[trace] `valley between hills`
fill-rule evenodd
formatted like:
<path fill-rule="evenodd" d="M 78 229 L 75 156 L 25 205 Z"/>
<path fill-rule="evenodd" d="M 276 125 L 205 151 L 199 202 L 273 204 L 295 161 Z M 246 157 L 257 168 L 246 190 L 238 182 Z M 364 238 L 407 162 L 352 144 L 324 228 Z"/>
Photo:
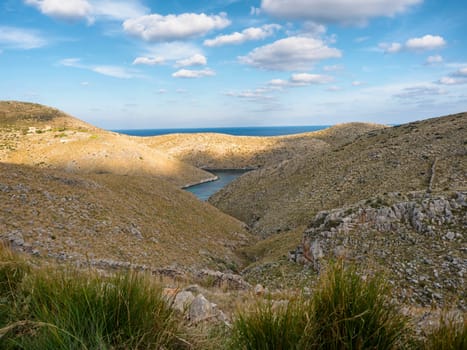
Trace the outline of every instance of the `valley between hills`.
<path fill-rule="evenodd" d="M 394 298 L 404 306 L 422 329 L 438 309 L 452 309 L 463 315 L 467 310 L 467 112 L 390 127 L 366 123 L 352 123 L 337 125 L 321 131 L 296 135 L 272 137 L 241 137 L 218 134 L 178 134 L 148 137 L 132 137 L 99 129 L 53 108 L 31 103 L 0 101 L 0 237 L 4 244 L 23 255 L 35 265 L 71 264 L 83 269 L 92 268 L 105 274 L 122 269 L 148 270 L 162 279 L 167 287 L 182 289 L 193 284 L 221 309 L 228 320 L 236 306 L 261 294 L 277 300 L 299 289 L 311 294 L 316 281 L 329 262 L 337 259 L 360 266 L 369 275 L 385 274 L 394 288 Z M 215 179 L 208 169 L 253 169 L 228 185 L 204 203 L 182 188 Z"/>

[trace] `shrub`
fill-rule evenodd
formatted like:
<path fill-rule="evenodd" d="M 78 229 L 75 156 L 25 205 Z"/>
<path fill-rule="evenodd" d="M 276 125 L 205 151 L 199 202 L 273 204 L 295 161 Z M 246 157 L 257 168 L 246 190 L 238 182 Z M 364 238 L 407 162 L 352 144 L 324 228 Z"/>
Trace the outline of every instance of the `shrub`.
<path fill-rule="evenodd" d="M 363 280 L 354 267 L 345 268 L 342 263 L 330 264 L 329 269 L 320 280 L 318 288 L 313 297 L 313 320 L 314 328 L 313 341 L 316 348 L 321 349 L 391 349 L 400 344 L 407 329 L 407 319 L 399 313 L 395 304 L 389 301 L 390 291 L 387 284 L 382 278 L 375 277 Z"/>
<path fill-rule="evenodd" d="M 300 298 L 290 301 L 288 305 L 274 310 L 271 302 L 264 304 L 259 304 L 249 313 L 239 314 L 233 325 L 233 335 L 232 348 L 237 349 L 348 349 L 390 349 L 407 345 L 405 336 L 408 330 L 406 318 L 399 313 L 397 307 L 388 300 L 390 296 L 388 286 L 381 278 L 362 279 L 354 267 L 344 268 L 342 263 L 331 264 L 326 273 L 321 277 L 316 291 L 310 300 Z"/>
<path fill-rule="evenodd" d="M 442 314 L 439 326 L 432 331 L 427 337 L 424 348 L 428 350 L 446 350 L 467 349 L 467 320 L 466 315 L 463 315 L 462 321 L 456 320 L 452 317 L 446 317 Z"/>
<path fill-rule="evenodd" d="M 277 306 L 270 300 L 265 303 L 258 302 L 250 312 L 238 314 L 233 326 L 231 345 L 231 349 L 260 350 L 283 349 L 299 349 L 306 339 L 306 332 L 309 325 L 309 316 L 310 306 L 309 302 L 301 298 L 289 301 L 287 304 Z"/>
<path fill-rule="evenodd" d="M 52 271 L 42 270 L 25 280 L 23 293 L 27 301 L 28 319 L 20 325 L 22 329 L 9 332 L 8 343 L 11 347 L 27 349 L 152 349 L 183 347 L 184 343 L 179 337 L 179 324 L 162 293 L 162 289 L 145 277 L 134 273 L 124 273 L 107 278 L 70 271 Z"/>
<path fill-rule="evenodd" d="M 18 302 L 17 297 L 21 283 L 26 275 L 29 271 L 29 266 L 22 258 L 0 243 L 0 327 L 4 327 L 14 317 L 16 306 Z"/>

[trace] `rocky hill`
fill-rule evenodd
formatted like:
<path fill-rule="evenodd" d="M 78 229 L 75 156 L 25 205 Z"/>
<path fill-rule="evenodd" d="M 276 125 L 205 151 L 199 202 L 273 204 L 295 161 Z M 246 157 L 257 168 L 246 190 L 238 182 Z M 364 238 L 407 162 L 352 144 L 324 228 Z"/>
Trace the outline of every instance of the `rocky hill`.
<path fill-rule="evenodd" d="M 7 101 L 0 103 L 0 162 L 31 165 L 36 167 L 60 169 L 76 173 L 107 173 L 125 175 L 143 175 L 156 176 L 174 183 L 180 187 L 213 179 L 213 175 L 175 159 L 145 145 L 139 139 L 102 130 L 85 123 L 58 110 L 37 104 Z"/>
<path fill-rule="evenodd" d="M 246 174 L 213 196 L 209 201 L 223 211 L 247 223 L 257 233 L 265 235 L 292 230 L 308 223 L 309 218 L 319 211 L 342 207 L 386 192 L 397 192 L 406 193 L 410 191 L 425 190 L 435 191 L 465 189 L 467 185 L 466 171 L 467 167 L 466 147 L 467 113 L 453 115 L 416 122 L 399 126 L 374 130 L 360 135 L 352 142 L 342 142 L 325 152 L 298 154 L 293 158 Z"/>
<path fill-rule="evenodd" d="M 245 231 L 243 223 L 222 213 L 210 205 L 200 201 L 191 194 L 179 189 L 168 182 L 155 177 L 125 176 L 110 174 L 72 174 L 57 170 L 39 169 L 27 166 L 0 163 L 0 240 L 9 243 L 14 249 L 37 256 L 104 268 L 132 267 L 148 269 L 170 268 L 181 271 L 207 267 L 219 270 L 236 270 L 242 263 L 234 251 L 252 241 L 251 235 Z"/>
<path fill-rule="evenodd" d="M 209 133 L 193 134 L 173 134 L 143 138 L 142 142 L 149 146 L 194 166 L 207 169 L 231 169 L 258 168 L 276 164 L 300 154 L 316 154 L 328 150 L 332 146 L 348 143 L 356 137 L 368 131 L 385 127 L 381 125 L 365 123 L 347 123 L 349 124 L 338 125 L 325 130 L 294 135 L 267 137 L 234 136 L 222 134 Z"/>

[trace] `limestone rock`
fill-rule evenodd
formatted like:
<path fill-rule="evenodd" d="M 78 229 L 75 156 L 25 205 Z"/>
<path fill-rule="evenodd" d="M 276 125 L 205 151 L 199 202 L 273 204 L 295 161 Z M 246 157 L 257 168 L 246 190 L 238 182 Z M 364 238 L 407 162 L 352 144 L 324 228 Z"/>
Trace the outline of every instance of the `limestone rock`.
<path fill-rule="evenodd" d="M 203 321 L 215 316 L 212 304 L 200 293 L 192 302 L 189 309 L 189 318 L 191 322 L 196 323 Z"/>

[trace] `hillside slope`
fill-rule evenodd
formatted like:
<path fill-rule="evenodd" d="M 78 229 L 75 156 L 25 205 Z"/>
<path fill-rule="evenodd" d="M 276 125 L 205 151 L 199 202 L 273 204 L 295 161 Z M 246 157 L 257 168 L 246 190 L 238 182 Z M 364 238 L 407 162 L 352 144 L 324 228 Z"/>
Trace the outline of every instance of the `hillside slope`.
<path fill-rule="evenodd" d="M 0 240 L 9 242 L 16 249 L 35 255 L 82 263 L 90 262 L 94 265 L 107 268 L 134 265 L 145 265 L 153 269 L 172 265 L 183 268 L 193 268 L 208 267 L 225 270 L 239 266 L 241 262 L 234 252 L 237 247 L 247 244 L 251 239 L 241 222 L 222 213 L 207 203 L 201 202 L 192 195 L 163 180 L 154 177 L 124 176 L 109 174 L 71 174 L 60 171 L 0 163 Z"/>
<path fill-rule="evenodd" d="M 209 201 L 223 211 L 247 223 L 258 233 L 266 235 L 281 231 L 286 231 L 307 224 L 309 217 L 320 211 L 344 206 L 384 192 L 406 192 L 420 190 L 426 190 L 429 186 L 433 168 L 435 173 L 431 186 L 433 190 L 452 190 L 465 189 L 467 185 L 467 159 L 466 155 L 467 123 L 467 112 L 393 127 L 375 130 L 360 136 L 353 142 L 343 143 L 323 153 L 313 153 L 298 155 L 292 159 L 246 174 L 213 196 Z"/>
<path fill-rule="evenodd" d="M 275 164 L 294 157 L 298 154 L 307 154 L 320 152 L 328 150 L 330 146 L 348 142 L 352 140 L 358 135 L 370 130 L 382 128 L 382 125 L 363 123 L 348 123 L 350 124 L 339 125 L 325 130 L 286 136 L 266 137 L 235 136 L 223 134 L 208 133 L 190 134 L 173 134 L 143 138 L 142 142 L 151 147 L 168 154 L 184 162 L 200 168 L 215 169 L 228 169 L 257 168 Z"/>
<path fill-rule="evenodd" d="M 180 186 L 206 181 L 213 178 L 212 174 L 184 163 L 147 146 L 140 142 L 140 138 L 135 138 L 106 131 L 92 126 L 55 109 L 37 104 L 9 101 L 0 103 L 0 161 L 12 163 L 38 166 L 44 168 L 54 168 L 79 173 L 109 173 L 123 175 L 146 175 L 159 177 Z"/>

